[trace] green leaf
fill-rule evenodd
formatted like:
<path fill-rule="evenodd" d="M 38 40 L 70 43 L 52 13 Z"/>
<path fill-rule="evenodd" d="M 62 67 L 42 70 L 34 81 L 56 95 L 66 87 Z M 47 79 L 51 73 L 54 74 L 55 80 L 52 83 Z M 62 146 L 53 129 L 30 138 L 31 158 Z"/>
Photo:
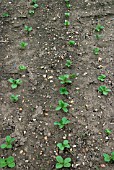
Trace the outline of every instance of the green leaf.
<path fill-rule="evenodd" d="M 63 164 L 57 163 L 56 164 L 56 169 L 59 169 L 63 167 Z"/>
<path fill-rule="evenodd" d="M 67 145 L 69 143 L 68 140 L 64 140 L 63 143 L 65 145 Z"/>
<path fill-rule="evenodd" d="M 0 168 L 3 168 L 7 166 L 7 164 L 5 160 L 5 159 L 0 158 Z"/>
<path fill-rule="evenodd" d="M 69 110 L 65 107 L 61 109 L 63 110 L 63 111 L 67 113 L 68 111 Z"/>
<path fill-rule="evenodd" d="M 12 78 L 11 78 L 7 80 L 11 83 L 14 83 L 14 79 Z"/>
<path fill-rule="evenodd" d="M 7 158 L 6 159 L 7 164 L 10 164 L 14 162 L 14 157 L 10 156 Z"/>
<path fill-rule="evenodd" d="M 108 95 L 108 92 L 107 91 L 103 91 L 103 95 Z"/>
<path fill-rule="evenodd" d="M 64 163 L 65 164 L 71 162 L 71 158 L 67 157 L 69 158 L 65 158 Z"/>
<path fill-rule="evenodd" d="M 17 165 L 13 162 L 9 164 L 8 163 L 8 167 L 12 168 L 16 166 Z"/>
<path fill-rule="evenodd" d="M 7 146 L 6 144 L 2 144 L 0 147 L 2 148 L 0 149 L 4 149 L 8 147 Z"/>
<path fill-rule="evenodd" d="M 63 147 L 62 143 L 58 143 L 57 146 L 57 148 L 58 146 L 60 150 L 64 150 L 64 145 Z"/>
<path fill-rule="evenodd" d="M 64 167 L 71 167 L 71 163 L 64 163 Z"/>
<path fill-rule="evenodd" d="M 11 87 L 13 89 L 17 88 L 17 84 L 12 84 Z"/>
<path fill-rule="evenodd" d="M 59 125 L 59 122 L 54 122 L 54 125 Z"/>
<path fill-rule="evenodd" d="M 17 86 L 18 84 L 19 86 L 22 82 L 22 80 L 18 79 L 16 81 Z"/>
<path fill-rule="evenodd" d="M 12 145 L 10 143 L 8 146 L 7 144 L 7 149 L 11 149 L 12 147 Z"/>
<path fill-rule="evenodd" d="M 110 156 L 108 154 L 104 153 L 103 155 L 105 163 L 106 162 L 110 162 L 111 160 Z"/>
<path fill-rule="evenodd" d="M 111 156 L 112 161 L 114 161 L 114 151 L 113 153 L 112 151 Z"/>
<path fill-rule="evenodd" d="M 6 136 L 6 142 L 10 142 L 11 141 L 11 137 L 10 136 Z"/>
<path fill-rule="evenodd" d="M 38 8 L 38 4 L 34 4 L 33 6 L 35 9 Z"/>
<path fill-rule="evenodd" d="M 56 158 L 57 162 L 61 163 L 62 165 L 64 161 L 62 157 L 60 156 L 56 156 Z"/>
<path fill-rule="evenodd" d="M 63 116 L 62 121 L 64 124 L 69 123 L 71 122 L 65 117 L 64 118 Z"/>
<path fill-rule="evenodd" d="M 55 110 L 57 111 L 61 109 L 60 105 L 59 107 L 58 105 Z"/>

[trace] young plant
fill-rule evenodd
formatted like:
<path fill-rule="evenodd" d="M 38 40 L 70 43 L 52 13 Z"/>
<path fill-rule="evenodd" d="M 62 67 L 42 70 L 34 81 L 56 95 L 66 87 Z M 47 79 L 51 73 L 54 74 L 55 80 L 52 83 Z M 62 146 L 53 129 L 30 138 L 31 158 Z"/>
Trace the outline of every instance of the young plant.
<path fill-rule="evenodd" d="M 28 44 L 29 43 L 23 42 L 21 42 L 20 45 L 21 49 L 25 49 Z"/>
<path fill-rule="evenodd" d="M 71 8 L 71 4 L 69 3 L 67 3 L 66 6 L 67 8 Z"/>
<path fill-rule="evenodd" d="M 70 17 L 70 13 L 68 12 L 66 12 L 65 15 L 65 17 Z"/>
<path fill-rule="evenodd" d="M 107 134 L 108 136 L 113 132 L 111 130 L 107 129 L 105 129 L 106 136 Z"/>
<path fill-rule="evenodd" d="M 33 5 L 37 3 L 37 0 L 32 0 L 30 4 Z"/>
<path fill-rule="evenodd" d="M 28 12 L 31 16 L 34 15 L 35 11 L 33 10 L 29 10 Z"/>
<path fill-rule="evenodd" d="M 69 67 L 67 68 L 71 67 L 72 61 L 70 60 L 66 60 L 66 62 L 65 66 Z"/>
<path fill-rule="evenodd" d="M 26 26 L 25 24 L 24 30 L 27 31 L 28 34 L 33 30 L 32 27 Z"/>
<path fill-rule="evenodd" d="M 57 146 L 60 150 L 64 150 L 66 148 L 70 148 L 69 141 L 68 140 L 64 140 L 63 143 L 58 143 Z"/>
<path fill-rule="evenodd" d="M 67 20 L 65 20 L 64 25 L 68 27 L 70 24 L 71 23 Z"/>
<path fill-rule="evenodd" d="M 19 68 L 20 71 L 24 71 L 28 68 L 26 66 L 22 65 L 20 65 Z"/>
<path fill-rule="evenodd" d="M 64 95 L 68 95 L 69 94 L 67 90 L 67 88 L 63 87 L 61 87 L 59 91 L 60 91 L 60 94 Z"/>
<path fill-rule="evenodd" d="M 71 40 L 67 43 L 71 46 L 73 46 L 77 43 L 75 41 Z"/>
<path fill-rule="evenodd" d="M 57 156 L 56 158 L 57 162 L 56 165 L 56 169 L 60 169 L 64 167 L 67 168 L 67 167 L 71 167 L 71 158 L 69 158 L 69 157 L 64 159 L 60 156 Z"/>
<path fill-rule="evenodd" d="M 94 48 L 93 51 L 94 54 L 97 55 L 99 54 L 100 49 L 98 48 Z"/>
<path fill-rule="evenodd" d="M 38 4 L 35 3 L 33 6 L 34 9 L 38 8 Z"/>
<path fill-rule="evenodd" d="M 0 158 L 0 168 L 3 168 L 9 166 L 7 167 L 11 168 L 15 167 L 14 157 L 12 156 L 7 157 L 9 158 Z"/>
<path fill-rule="evenodd" d="M 67 113 L 68 111 L 67 107 L 70 105 L 62 100 L 59 100 L 58 105 L 55 110 L 57 111 L 62 110 Z"/>
<path fill-rule="evenodd" d="M 58 125 L 61 130 L 65 125 L 70 123 L 70 121 L 65 117 L 64 117 L 58 122 L 54 122 L 54 125 Z"/>
<path fill-rule="evenodd" d="M 11 138 L 10 136 L 6 136 L 5 142 L 7 143 L 1 145 L 1 147 L 0 145 L 1 149 L 8 149 L 12 148 L 12 144 L 15 140 L 15 138 Z"/>
<path fill-rule="evenodd" d="M 103 30 L 104 28 L 104 26 L 103 26 L 99 24 L 98 24 L 95 29 L 95 31 L 99 32 Z"/>
<path fill-rule="evenodd" d="M 104 85 L 102 87 L 101 85 L 98 89 L 98 91 L 102 93 L 104 95 L 108 95 L 109 91 L 110 92 L 112 91 Z"/>
<path fill-rule="evenodd" d="M 1 15 L 4 17 L 9 17 L 10 15 L 6 12 Z"/>
<path fill-rule="evenodd" d="M 96 35 L 96 39 L 98 39 L 99 40 L 102 36 L 103 35 L 97 34 Z"/>
<path fill-rule="evenodd" d="M 71 1 L 69 0 L 65 0 L 65 4 L 66 2 L 67 4 Z"/>
<path fill-rule="evenodd" d="M 111 155 L 109 155 L 105 153 L 103 154 L 104 160 L 106 163 L 112 162 L 113 164 L 114 160 L 114 152 L 112 152 Z"/>
<path fill-rule="evenodd" d="M 71 84 L 72 82 L 70 79 L 69 81 L 70 75 L 66 74 L 64 75 L 62 75 L 57 78 L 59 79 L 61 84 Z"/>
<path fill-rule="evenodd" d="M 22 82 L 23 81 L 19 79 L 15 79 L 11 78 L 8 80 L 11 84 L 11 88 L 14 89 L 18 87 Z"/>
<path fill-rule="evenodd" d="M 99 76 L 98 75 L 98 80 L 102 81 L 103 83 L 106 77 L 106 75 L 102 74 Z"/>
<path fill-rule="evenodd" d="M 13 95 L 13 93 L 10 97 L 10 100 L 15 103 L 19 100 L 18 99 L 19 95 Z"/>

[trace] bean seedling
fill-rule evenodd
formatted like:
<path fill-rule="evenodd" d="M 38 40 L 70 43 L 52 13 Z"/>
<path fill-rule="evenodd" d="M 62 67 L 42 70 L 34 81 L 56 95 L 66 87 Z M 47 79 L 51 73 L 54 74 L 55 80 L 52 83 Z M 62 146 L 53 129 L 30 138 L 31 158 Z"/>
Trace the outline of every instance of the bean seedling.
<path fill-rule="evenodd" d="M 1 145 L 0 147 L 3 149 L 8 149 L 12 148 L 12 144 L 15 140 L 15 138 L 11 138 L 10 136 L 6 136 L 5 141 L 6 143 Z"/>
<path fill-rule="evenodd" d="M 70 121 L 65 117 L 64 117 L 58 122 L 54 122 L 54 125 L 58 125 L 61 130 L 65 125 L 70 123 Z"/>
<path fill-rule="evenodd" d="M 27 67 L 23 65 L 20 65 L 19 68 L 20 71 L 23 71 L 27 69 Z"/>
<path fill-rule="evenodd" d="M 67 11 L 65 14 L 66 17 L 69 17 L 70 15 L 69 11 L 68 13 Z"/>
<path fill-rule="evenodd" d="M 20 45 L 21 49 L 25 49 L 28 44 L 29 43 L 23 42 L 21 42 Z"/>
<path fill-rule="evenodd" d="M 95 29 L 95 31 L 99 32 L 103 30 L 104 28 L 104 26 L 103 26 L 99 24 L 98 24 Z"/>
<path fill-rule="evenodd" d="M 70 24 L 71 23 L 67 20 L 65 20 L 64 25 L 68 27 Z"/>
<path fill-rule="evenodd" d="M 105 131 L 106 135 L 109 135 L 113 132 L 111 130 L 107 129 L 105 129 Z"/>
<path fill-rule="evenodd" d="M 106 77 L 106 75 L 102 74 L 99 76 L 98 75 L 98 80 L 102 81 L 103 83 Z"/>
<path fill-rule="evenodd" d="M 94 54 L 97 55 L 99 54 L 100 49 L 98 48 L 94 48 L 93 51 Z"/>
<path fill-rule="evenodd" d="M 9 166 L 7 167 L 11 168 L 15 167 L 14 157 L 12 156 L 7 157 L 9 158 L 0 158 L 0 168 L 3 168 Z"/>
<path fill-rule="evenodd" d="M 24 30 L 27 31 L 28 34 L 33 30 L 32 27 L 30 27 L 26 25 L 25 24 Z"/>
<path fill-rule="evenodd" d="M 72 82 L 70 79 L 69 81 L 70 75 L 66 74 L 64 75 L 62 75 L 57 78 L 59 79 L 61 84 L 71 84 Z"/>
<path fill-rule="evenodd" d="M 108 95 L 109 91 L 110 92 L 112 91 L 104 85 L 102 87 L 101 85 L 98 89 L 98 91 L 102 93 L 104 95 Z"/>
<path fill-rule="evenodd" d="M 11 84 L 11 88 L 14 89 L 18 87 L 22 82 L 23 81 L 19 79 L 15 79 L 11 78 L 8 80 Z"/>
<path fill-rule="evenodd" d="M 16 101 L 17 103 L 18 99 L 19 95 L 13 95 L 13 93 L 10 97 L 10 100 L 15 103 Z"/>
<path fill-rule="evenodd" d="M 110 162 L 114 162 L 114 152 L 112 152 L 111 155 L 105 153 L 103 154 L 104 160 L 105 162 L 109 163 Z"/>
<path fill-rule="evenodd" d="M 71 40 L 67 43 L 71 46 L 74 46 L 76 42 L 72 40 Z"/>
<path fill-rule="evenodd" d="M 38 8 L 38 4 L 34 4 L 33 7 L 34 9 Z"/>
<path fill-rule="evenodd" d="M 56 111 L 63 110 L 64 112 L 68 112 L 67 106 L 68 107 L 70 105 L 62 100 L 59 100 L 58 105 L 56 108 Z"/>
<path fill-rule="evenodd" d="M 60 94 L 64 95 L 68 95 L 69 94 L 67 90 L 67 88 L 63 87 L 61 87 L 59 91 L 60 91 Z"/>
<path fill-rule="evenodd" d="M 69 67 L 67 68 L 71 67 L 72 61 L 70 60 L 66 60 L 66 62 L 65 66 Z"/>
<path fill-rule="evenodd" d="M 71 8 L 71 4 L 67 3 L 69 4 L 66 4 L 67 9 L 68 8 Z"/>
<path fill-rule="evenodd" d="M 64 159 L 60 156 L 57 156 L 56 158 L 57 162 L 56 165 L 56 169 L 60 169 L 64 167 L 71 167 L 71 158 L 69 158 L 69 157 Z"/>
<path fill-rule="evenodd" d="M 31 16 L 34 15 L 35 11 L 33 10 L 29 10 L 29 12 L 28 12 Z"/>
<path fill-rule="evenodd" d="M 68 140 L 64 140 L 63 143 L 58 143 L 57 146 L 60 150 L 64 150 L 66 148 L 70 148 L 69 141 Z"/>
<path fill-rule="evenodd" d="M 6 12 L 1 15 L 4 17 L 9 17 L 10 15 Z"/>

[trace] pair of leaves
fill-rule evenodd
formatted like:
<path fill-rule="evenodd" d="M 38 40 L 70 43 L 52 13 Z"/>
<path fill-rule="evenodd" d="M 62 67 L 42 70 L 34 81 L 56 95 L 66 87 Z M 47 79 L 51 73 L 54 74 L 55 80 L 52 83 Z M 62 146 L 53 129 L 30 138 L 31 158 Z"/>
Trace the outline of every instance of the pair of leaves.
<path fill-rule="evenodd" d="M 56 108 L 56 112 L 57 111 L 62 109 L 64 112 L 68 112 L 67 106 L 68 107 L 70 105 L 62 100 L 59 100 L 58 105 Z"/>
<path fill-rule="evenodd" d="M 103 26 L 99 24 L 98 24 L 95 29 L 95 31 L 99 32 L 103 30 L 104 28 L 104 26 Z"/>
<path fill-rule="evenodd" d="M 66 148 L 70 148 L 69 141 L 68 140 L 64 140 L 63 143 L 58 143 L 57 146 L 60 150 L 64 150 Z"/>
<path fill-rule="evenodd" d="M 25 47 L 29 44 L 25 42 L 21 42 L 20 45 L 21 48 L 24 49 L 25 49 Z"/>
<path fill-rule="evenodd" d="M 27 67 L 23 65 L 20 65 L 19 68 L 20 71 L 23 71 L 27 69 Z"/>
<path fill-rule="evenodd" d="M 105 80 L 106 76 L 107 75 L 101 74 L 102 75 L 98 76 L 98 80 L 99 80 L 103 82 Z"/>
<path fill-rule="evenodd" d="M 106 135 L 109 135 L 113 132 L 111 130 L 107 129 L 105 129 L 105 131 Z"/>
<path fill-rule="evenodd" d="M 99 54 L 100 49 L 98 48 L 94 48 L 93 51 L 94 54 L 97 55 Z"/>
<path fill-rule="evenodd" d="M 66 60 L 66 62 L 65 66 L 69 67 L 68 68 L 72 65 L 72 61 L 70 60 Z"/>
<path fill-rule="evenodd" d="M 26 26 L 25 24 L 24 30 L 28 32 L 28 34 L 31 30 L 32 32 L 32 27 Z"/>
<path fill-rule="evenodd" d="M 60 94 L 67 95 L 69 94 L 67 90 L 67 88 L 63 87 L 61 87 L 60 90 Z"/>
<path fill-rule="evenodd" d="M 10 136 L 6 136 L 5 142 L 7 143 L 1 145 L 0 147 L 3 149 L 8 149 L 12 148 L 12 144 L 15 140 L 15 138 L 11 138 Z"/>
<path fill-rule="evenodd" d="M 100 86 L 98 89 L 98 91 L 102 93 L 104 95 L 108 95 L 109 91 L 110 92 L 112 91 L 104 85 L 105 86 Z"/>
<path fill-rule="evenodd" d="M 9 157 L 5 159 L 1 158 L 0 159 L 0 168 L 3 168 L 7 166 L 11 168 L 15 167 L 14 157 L 10 156 Z"/>
<path fill-rule="evenodd" d="M 110 162 L 114 162 L 114 152 L 112 152 L 111 155 L 109 155 L 105 153 L 103 154 L 104 160 L 105 162 L 109 163 Z"/>
<path fill-rule="evenodd" d="M 70 40 L 68 44 L 72 46 L 76 44 L 76 42 L 72 40 Z"/>
<path fill-rule="evenodd" d="M 56 165 L 56 169 L 61 169 L 63 167 L 70 167 L 71 165 L 70 161 L 71 163 L 71 158 L 67 158 L 63 159 L 61 156 L 57 156 L 56 158 L 57 162 Z"/>
<path fill-rule="evenodd" d="M 13 93 L 10 97 L 10 100 L 13 102 L 17 102 L 18 100 L 18 96 L 20 95 L 13 95 Z"/>
<path fill-rule="evenodd" d="M 64 24 L 65 26 L 69 26 L 70 24 L 71 23 L 67 20 L 65 20 Z"/>
<path fill-rule="evenodd" d="M 61 84 L 71 84 L 72 82 L 70 79 L 69 81 L 70 75 L 66 74 L 64 75 L 62 75 L 57 78 L 59 79 Z"/>
<path fill-rule="evenodd" d="M 17 88 L 22 82 L 23 81 L 19 79 L 15 79 L 11 78 L 8 80 L 12 85 L 11 84 L 12 89 L 13 89 Z"/>
<path fill-rule="evenodd" d="M 54 122 L 54 125 L 58 125 L 61 130 L 65 125 L 70 123 L 70 121 L 65 117 L 64 117 L 58 122 Z"/>

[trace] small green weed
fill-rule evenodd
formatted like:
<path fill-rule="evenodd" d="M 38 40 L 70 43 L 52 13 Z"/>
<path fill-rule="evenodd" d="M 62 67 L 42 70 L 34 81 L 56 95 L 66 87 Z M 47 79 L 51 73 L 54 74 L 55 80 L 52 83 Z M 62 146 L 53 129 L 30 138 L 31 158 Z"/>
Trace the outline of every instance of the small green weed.
<path fill-rule="evenodd" d="M 67 158 L 63 159 L 61 156 L 57 156 L 56 158 L 57 162 L 56 165 L 56 169 L 60 169 L 64 167 L 71 167 L 71 158 Z"/>
<path fill-rule="evenodd" d="M 109 155 L 105 153 L 103 154 L 104 160 L 105 162 L 109 163 L 110 162 L 114 162 L 114 152 L 112 152 L 111 155 Z"/>
<path fill-rule="evenodd" d="M 9 17 L 10 15 L 6 12 L 1 15 L 4 17 Z"/>
<path fill-rule="evenodd" d="M 68 107 L 70 105 L 62 100 L 59 100 L 58 105 L 56 108 L 56 111 L 63 110 L 64 112 L 68 112 L 67 106 Z"/>
<path fill-rule="evenodd" d="M 34 4 L 33 7 L 34 9 L 38 8 L 38 4 Z"/>
<path fill-rule="evenodd" d="M 32 0 L 30 4 L 33 5 L 37 3 L 37 0 Z"/>
<path fill-rule="evenodd" d="M 10 100 L 15 103 L 16 101 L 17 103 L 18 99 L 19 95 L 13 95 L 13 93 L 10 97 Z"/>
<path fill-rule="evenodd" d="M 28 44 L 29 43 L 23 42 L 21 42 L 20 45 L 21 49 L 25 49 Z"/>
<path fill-rule="evenodd" d="M 99 76 L 98 75 L 98 80 L 102 81 L 103 83 L 106 77 L 106 75 L 102 74 Z"/>
<path fill-rule="evenodd" d="M 61 130 L 65 125 L 70 123 L 70 121 L 65 117 L 64 117 L 58 122 L 54 122 L 54 125 L 58 125 Z"/>
<path fill-rule="evenodd" d="M 59 91 L 60 91 L 60 94 L 64 95 L 68 95 L 69 94 L 67 90 L 67 88 L 63 87 L 61 87 Z"/>
<path fill-rule="evenodd" d="M 24 30 L 27 31 L 28 34 L 33 30 L 32 27 L 30 27 L 26 25 L 25 24 Z"/>
<path fill-rule="evenodd" d="M 71 46 L 73 46 L 77 43 L 75 41 L 71 40 L 67 43 Z"/>
<path fill-rule="evenodd" d="M 103 30 L 104 28 L 104 26 L 103 26 L 99 24 L 98 24 L 95 29 L 95 31 L 99 32 Z"/>
<path fill-rule="evenodd" d="M 66 12 L 65 15 L 65 17 L 70 17 L 70 13 L 68 12 Z"/>
<path fill-rule="evenodd" d="M 57 78 L 59 79 L 61 84 L 71 84 L 72 82 L 70 79 L 69 81 L 70 75 L 66 74 L 64 75 L 62 75 Z"/>
<path fill-rule="evenodd" d="M 110 92 L 112 91 L 104 85 L 102 87 L 101 85 L 98 89 L 98 91 L 102 93 L 104 95 L 108 95 L 109 91 Z"/>
<path fill-rule="evenodd" d="M 15 167 L 14 157 L 12 156 L 7 157 L 9 158 L 0 158 L 0 168 L 3 168 L 9 166 L 7 167 L 11 168 Z"/>
<path fill-rule="evenodd" d="M 113 132 L 111 130 L 107 129 L 105 129 L 105 131 L 106 135 L 109 135 Z"/>
<path fill-rule="evenodd" d="M 1 145 L 0 147 L 3 149 L 8 149 L 12 148 L 12 144 L 15 140 L 15 138 L 11 138 L 10 136 L 6 136 L 5 141 L 6 143 Z"/>
<path fill-rule="evenodd" d="M 67 68 L 71 67 L 72 63 L 72 61 L 70 60 L 66 60 L 66 62 L 65 66 L 69 67 Z"/>
<path fill-rule="evenodd" d="M 98 34 L 96 34 L 96 38 L 98 41 L 101 37 L 102 39 L 102 35 Z"/>
<path fill-rule="evenodd" d="M 11 78 L 8 80 L 11 84 L 11 88 L 14 89 L 18 87 L 22 82 L 23 81 L 19 79 L 15 79 Z"/>
<path fill-rule="evenodd" d="M 29 10 L 28 12 L 31 16 L 34 15 L 35 11 L 33 10 Z"/>
<path fill-rule="evenodd" d="M 100 49 L 98 48 L 94 48 L 93 51 L 94 54 L 97 55 L 99 54 Z"/>
<path fill-rule="evenodd" d="M 70 24 L 71 23 L 67 20 L 65 20 L 64 25 L 68 27 Z"/>
<path fill-rule="evenodd" d="M 69 3 L 67 3 L 66 6 L 67 8 L 71 8 L 71 4 Z"/>
<path fill-rule="evenodd" d="M 68 140 L 64 140 L 63 143 L 58 143 L 57 146 L 60 150 L 64 150 L 66 148 L 70 148 L 69 141 Z"/>
<path fill-rule="evenodd" d="M 27 70 L 27 67 L 23 65 L 20 65 L 19 68 L 20 72 L 21 71 Z"/>
<path fill-rule="evenodd" d="M 67 4 L 71 1 L 69 0 L 65 0 L 65 4 L 66 2 Z"/>

